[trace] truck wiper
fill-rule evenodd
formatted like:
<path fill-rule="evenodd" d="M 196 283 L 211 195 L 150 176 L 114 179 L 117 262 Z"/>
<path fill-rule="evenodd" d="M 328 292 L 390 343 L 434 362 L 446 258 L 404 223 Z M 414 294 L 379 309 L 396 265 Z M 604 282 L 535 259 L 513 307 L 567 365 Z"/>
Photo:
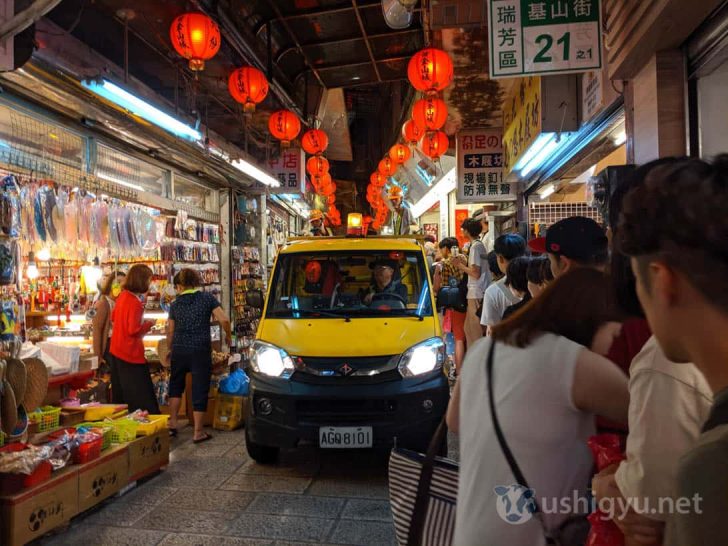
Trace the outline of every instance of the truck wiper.
<path fill-rule="evenodd" d="M 322 310 L 308 309 L 298 309 L 294 310 L 290 310 L 291 313 L 298 313 L 307 316 L 319 316 L 333 318 L 343 318 L 347 322 L 351 322 L 351 318 L 346 314 Z"/>

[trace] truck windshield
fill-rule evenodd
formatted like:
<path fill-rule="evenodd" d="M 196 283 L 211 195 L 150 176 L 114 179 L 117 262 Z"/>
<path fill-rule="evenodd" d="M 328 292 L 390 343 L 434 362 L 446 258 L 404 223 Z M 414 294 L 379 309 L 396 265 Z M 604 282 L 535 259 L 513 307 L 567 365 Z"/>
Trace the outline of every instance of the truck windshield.
<path fill-rule="evenodd" d="M 352 317 L 408 316 L 416 317 L 431 316 L 433 312 L 429 285 L 425 264 L 421 252 L 409 251 L 386 251 L 354 252 L 341 251 L 298 254 L 280 254 L 272 281 L 271 297 L 267 309 L 267 318 L 315 318 Z"/>

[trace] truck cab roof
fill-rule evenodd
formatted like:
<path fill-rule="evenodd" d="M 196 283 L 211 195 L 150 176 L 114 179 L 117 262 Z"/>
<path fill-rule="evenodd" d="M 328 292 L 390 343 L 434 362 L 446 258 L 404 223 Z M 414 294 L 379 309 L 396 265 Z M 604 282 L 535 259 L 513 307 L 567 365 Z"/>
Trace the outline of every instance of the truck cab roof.
<path fill-rule="evenodd" d="M 398 250 L 420 251 L 424 240 L 422 236 L 395 237 L 391 236 L 373 236 L 364 238 L 342 237 L 309 237 L 289 238 L 286 243 L 280 250 L 281 254 L 308 252 L 354 251 Z"/>

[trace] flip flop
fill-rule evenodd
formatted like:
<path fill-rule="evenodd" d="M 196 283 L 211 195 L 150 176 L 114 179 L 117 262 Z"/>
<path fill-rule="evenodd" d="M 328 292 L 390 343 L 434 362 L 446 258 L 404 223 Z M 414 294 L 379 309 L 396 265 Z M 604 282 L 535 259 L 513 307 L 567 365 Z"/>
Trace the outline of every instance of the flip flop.
<path fill-rule="evenodd" d="M 212 439 L 214 437 L 213 436 L 207 433 L 205 433 L 205 436 L 201 438 L 193 440 L 193 444 L 198 444 Z"/>

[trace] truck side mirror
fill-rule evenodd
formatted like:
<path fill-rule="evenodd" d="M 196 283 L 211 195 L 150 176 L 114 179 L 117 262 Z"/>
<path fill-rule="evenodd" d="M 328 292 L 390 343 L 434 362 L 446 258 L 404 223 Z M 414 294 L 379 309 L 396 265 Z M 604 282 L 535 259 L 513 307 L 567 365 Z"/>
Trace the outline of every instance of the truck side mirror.
<path fill-rule="evenodd" d="M 262 310 L 264 306 L 264 299 L 262 290 L 258 289 L 251 289 L 246 292 L 246 301 L 248 305 L 258 310 Z"/>

